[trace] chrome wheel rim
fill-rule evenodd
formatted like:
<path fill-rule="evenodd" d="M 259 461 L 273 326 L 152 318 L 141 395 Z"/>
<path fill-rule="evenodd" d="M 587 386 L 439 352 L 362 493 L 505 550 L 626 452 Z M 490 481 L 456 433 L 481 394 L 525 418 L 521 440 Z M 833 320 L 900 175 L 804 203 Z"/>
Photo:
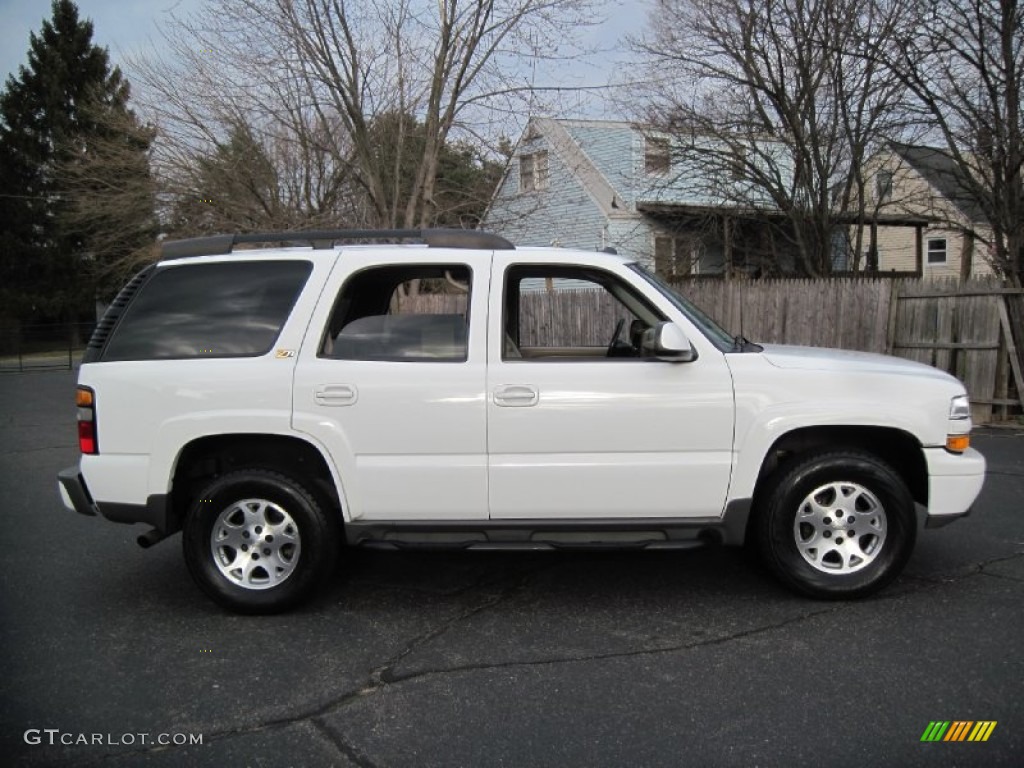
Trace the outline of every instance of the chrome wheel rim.
<path fill-rule="evenodd" d="M 213 560 L 220 573 L 233 584 L 250 590 L 265 590 L 279 585 L 293 574 L 300 557 L 301 545 L 298 527 L 291 516 L 280 505 L 265 499 L 252 498 L 238 501 L 221 511 L 213 525 L 210 541 Z"/>
<path fill-rule="evenodd" d="M 841 481 L 820 486 L 806 496 L 799 506 L 793 528 L 796 546 L 804 560 L 818 571 L 832 575 L 840 575 L 856 572 L 870 565 L 882 551 L 886 539 L 887 523 L 884 507 L 872 492 L 858 483 Z"/>

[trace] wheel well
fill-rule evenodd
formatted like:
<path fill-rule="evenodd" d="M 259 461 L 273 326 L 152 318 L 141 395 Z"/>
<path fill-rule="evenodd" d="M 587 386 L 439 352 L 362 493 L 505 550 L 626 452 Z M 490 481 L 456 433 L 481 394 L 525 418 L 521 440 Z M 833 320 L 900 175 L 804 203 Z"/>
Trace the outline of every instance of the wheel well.
<path fill-rule="evenodd" d="M 781 436 L 768 451 L 761 468 L 755 490 L 755 508 L 758 494 L 767 479 L 780 467 L 792 460 L 810 452 L 843 448 L 860 450 L 874 455 L 889 464 L 904 481 L 915 501 L 926 506 L 928 502 L 928 476 L 926 460 L 920 443 L 913 435 L 895 428 L 859 426 L 828 426 L 798 429 Z"/>
<path fill-rule="evenodd" d="M 306 441 L 291 436 L 255 434 L 229 434 L 199 438 L 187 444 L 179 454 L 171 484 L 171 510 L 179 522 L 183 522 L 192 501 L 211 480 L 227 472 L 246 467 L 275 470 L 305 481 L 310 492 L 315 494 L 325 508 L 341 511 L 340 499 L 328 466 L 319 450 Z"/>

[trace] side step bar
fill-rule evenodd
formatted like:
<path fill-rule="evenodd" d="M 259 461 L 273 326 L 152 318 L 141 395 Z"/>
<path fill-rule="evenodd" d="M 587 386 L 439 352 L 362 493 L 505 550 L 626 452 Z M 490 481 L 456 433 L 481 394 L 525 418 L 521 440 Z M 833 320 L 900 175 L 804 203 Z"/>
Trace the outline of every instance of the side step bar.
<path fill-rule="evenodd" d="M 346 538 L 350 545 L 380 548 L 449 548 L 491 550 L 534 550 L 580 548 L 586 549 L 603 548 L 688 549 L 714 544 L 739 545 L 744 541 L 750 508 L 749 499 L 731 501 L 722 517 L 664 519 L 652 518 L 593 520 L 548 520 L 410 521 L 406 520 L 366 522 L 358 521 L 345 523 Z"/>

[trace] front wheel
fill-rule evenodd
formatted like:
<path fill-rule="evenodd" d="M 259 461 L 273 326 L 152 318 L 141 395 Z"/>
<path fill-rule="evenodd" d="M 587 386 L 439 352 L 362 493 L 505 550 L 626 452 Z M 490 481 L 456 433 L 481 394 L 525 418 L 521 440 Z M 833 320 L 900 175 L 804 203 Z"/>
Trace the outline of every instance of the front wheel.
<path fill-rule="evenodd" d="M 251 469 L 232 472 L 217 478 L 200 493 L 187 516 L 183 533 L 184 554 L 189 571 L 200 588 L 213 600 L 229 610 L 241 613 L 273 613 L 288 609 L 307 597 L 330 576 L 334 569 L 338 538 L 337 523 L 323 509 L 315 497 L 297 480 L 269 470 Z"/>
<path fill-rule="evenodd" d="M 763 494 L 757 522 L 758 545 L 764 562 L 782 581 L 795 590 L 814 597 L 834 599 L 861 597 L 883 588 L 900 574 L 911 554 L 916 536 L 915 504 L 905 484 L 890 466 L 876 456 L 858 451 L 844 451 L 812 456 L 782 469 Z"/>

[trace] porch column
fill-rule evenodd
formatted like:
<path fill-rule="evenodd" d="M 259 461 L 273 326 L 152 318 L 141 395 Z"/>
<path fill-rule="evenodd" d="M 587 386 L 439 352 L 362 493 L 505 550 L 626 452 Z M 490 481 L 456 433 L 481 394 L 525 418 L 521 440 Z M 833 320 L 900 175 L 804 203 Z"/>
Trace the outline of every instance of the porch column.
<path fill-rule="evenodd" d="M 731 278 L 733 274 L 732 234 L 732 218 L 726 214 L 723 218 L 723 273 L 727 279 Z"/>

